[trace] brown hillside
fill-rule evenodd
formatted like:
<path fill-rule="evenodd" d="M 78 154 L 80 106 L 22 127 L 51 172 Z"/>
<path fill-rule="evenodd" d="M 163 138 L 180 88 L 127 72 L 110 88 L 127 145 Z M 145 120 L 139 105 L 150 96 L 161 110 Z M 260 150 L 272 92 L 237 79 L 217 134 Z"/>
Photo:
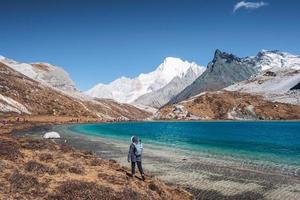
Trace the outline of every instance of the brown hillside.
<path fill-rule="evenodd" d="M 0 62 L 0 94 L 6 97 L 8 97 L 22 104 L 34 115 L 60 116 L 81 117 L 85 117 L 107 119 L 123 118 L 125 117 L 129 119 L 143 119 L 149 116 L 150 114 L 131 105 L 117 103 L 110 100 L 82 100 L 67 94 L 59 90 L 47 86 L 29 78 L 17 72 Z M 16 113 L 0 113 L 0 116 L 14 115 Z M 0 100 L 0 103 L 6 103 Z"/>
<path fill-rule="evenodd" d="M 159 119 L 187 119 L 191 118 L 198 119 L 210 119 L 214 120 L 219 119 L 224 120 L 231 119 L 272 120 L 300 120 L 300 106 L 282 103 L 276 103 L 265 100 L 262 96 L 257 95 L 253 95 L 245 93 L 224 91 L 218 92 L 208 92 L 204 94 L 186 101 L 180 102 L 182 103 L 167 106 L 163 108 L 159 111 Z"/>

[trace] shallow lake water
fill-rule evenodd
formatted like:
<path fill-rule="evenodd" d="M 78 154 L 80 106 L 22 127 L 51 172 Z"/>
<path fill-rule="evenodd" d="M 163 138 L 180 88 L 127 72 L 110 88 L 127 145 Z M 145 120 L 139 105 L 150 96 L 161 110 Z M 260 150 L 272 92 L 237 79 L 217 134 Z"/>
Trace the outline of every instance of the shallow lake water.
<path fill-rule="evenodd" d="M 129 122 L 123 123 L 83 124 L 54 126 L 52 129 L 60 133 L 68 143 L 79 149 L 90 150 L 107 159 L 114 159 L 126 166 L 130 166 L 127 162 L 127 154 L 131 136 L 136 135 L 141 138 L 144 145 L 143 165 L 146 173 L 150 173 L 171 184 L 183 187 L 193 193 L 197 199 L 300 199 L 300 122 Z M 44 133 L 34 131 L 33 135 L 41 135 Z"/>

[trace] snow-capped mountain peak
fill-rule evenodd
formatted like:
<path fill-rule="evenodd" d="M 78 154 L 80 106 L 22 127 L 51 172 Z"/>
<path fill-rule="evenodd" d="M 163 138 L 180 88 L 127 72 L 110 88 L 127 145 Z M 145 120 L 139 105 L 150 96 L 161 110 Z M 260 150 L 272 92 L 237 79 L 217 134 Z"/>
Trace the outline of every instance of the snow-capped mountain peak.
<path fill-rule="evenodd" d="M 187 61 L 184 61 L 178 58 L 171 57 L 167 57 L 154 71 L 145 74 L 143 73 L 137 77 L 132 79 L 124 77 L 122 77 L 108 84 L 99 84 L 87 91 L 85 93 L 91 96 L 101 98 L 110 98 L 116 100 L 120 102 L 130 103 L 132 102 L 142 95 L 158 90 L 163 87 L 171 81 L 175 76 L 183 77 L 191 67 L 196 72 L 200 67 L 195 63 L 191 63 Z"/>
<path fill-rule="evenodd" d="M 158 66 L 157 70 L 161 71 L 162 75 L 164 75 L 167 80 L 170 81 L 176 76 L 183 77 L 186 73 L 189 68 L 191 68 L 195 69 L 199 67 L 196 63 L 192 62 L 184 61 L 182 59 L 173 57 L 166 57 L 163 63 Z"/>
<path fill-rule="evenodd" d="M 145 94 L 141 96 L 135 100 L 134 105 L 140 105 L 149 106 L 155 108 L 159 108 L 164 105 L 169 101 L 176 95 L 186 87 L 189 85 L 205 71 L 207 69 L 204 67 L 200 67 L 195 65 L 191 65 L 182 76 L 176 76 L 167 84 L 163 87 L 158 90 Z"/>
<path fill-rule="evenodd" d="M 256 58 L 258 62 L 258 65 L 261 66 L 261 70 L 267 70 L 272 68 L 276 68 L 287 67 L 293 69 L 300 69 L 300 56 L 294 55 L 286 52 L 282 52 L 277 50 L 269 51 L 271 50 L 262 50 L 257 54 Z"/>
<path fill-rule="evenodd" d="M 158 69 L 162 71 L 176 68 L 179 65 L 183 62 L 185 62 L 179 58 L 171 57 L 166 57 L 163 62 L 163 63 L 159 65 Z"/>
<path fill-rule="evenodd" d="M 235 84 L 225 88 L 225 90 L 234 91 L 238 91 L 262 95 L 267 99 L 272 101 L 276 101 L 285 103 L 300 104 L 299 92 L 298 90 L 294 91 L 292 90 L 296 85 L 300 83 L 300 56 L 294 55 L 289 53 L 283 52 L 277 50 L 273 51 L 266 50 L 262 50 L 253 58 L 258 66 L 260 66 L 261 70 L 257 75 L 246 80 Z"/>

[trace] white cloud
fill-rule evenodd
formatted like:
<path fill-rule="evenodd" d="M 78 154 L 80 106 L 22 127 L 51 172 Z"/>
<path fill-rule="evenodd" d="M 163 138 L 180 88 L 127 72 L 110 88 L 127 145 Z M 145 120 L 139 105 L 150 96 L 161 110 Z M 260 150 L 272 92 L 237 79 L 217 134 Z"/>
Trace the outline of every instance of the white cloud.
<path fill-rule="evenodd" d="M 269 4 L 267 3 L 262 1 L 260 2 L 251 2 L 241 1 L 237 3 L 234 7 L 233 12 L 235 12 L 240 9 L 242 8 L 249 9 L 255 9 L 259 8 L 263 6 L 267 6 Z"/>

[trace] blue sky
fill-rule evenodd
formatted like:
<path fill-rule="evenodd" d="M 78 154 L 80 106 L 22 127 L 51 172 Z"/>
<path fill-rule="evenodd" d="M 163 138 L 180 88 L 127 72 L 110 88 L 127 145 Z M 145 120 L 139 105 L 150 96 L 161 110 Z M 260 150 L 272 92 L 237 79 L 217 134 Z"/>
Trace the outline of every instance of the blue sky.
<path fill-rule="evenodd" d="M 186 60 L 193 61 L 206 66 L 213 56 L 216 48 L 241 56 L 254 55 L 261 49 L 280 50 L 300 55 L 300 1 L 292 0 L 266 0 L 264 5 L 258 8 L 246 8 L 245 3 L 233 13 L 234 6 L 240 1 L 228 0 L 177 0 L 109 0 L 105 1 L 88 0 L 84 1 L 74 0 L 0 0 L 0 54 L 13 59 L 24 62 L 35 62 L 40 61 L 47 62 L 61 66 L 68 71 L 80 90 L 85 90 L 100 82 L 107 83 L 121 76 L 133 77 L 143 72 L 148 72 L 154 69 L 168 56 L 179 57 Z"/>

